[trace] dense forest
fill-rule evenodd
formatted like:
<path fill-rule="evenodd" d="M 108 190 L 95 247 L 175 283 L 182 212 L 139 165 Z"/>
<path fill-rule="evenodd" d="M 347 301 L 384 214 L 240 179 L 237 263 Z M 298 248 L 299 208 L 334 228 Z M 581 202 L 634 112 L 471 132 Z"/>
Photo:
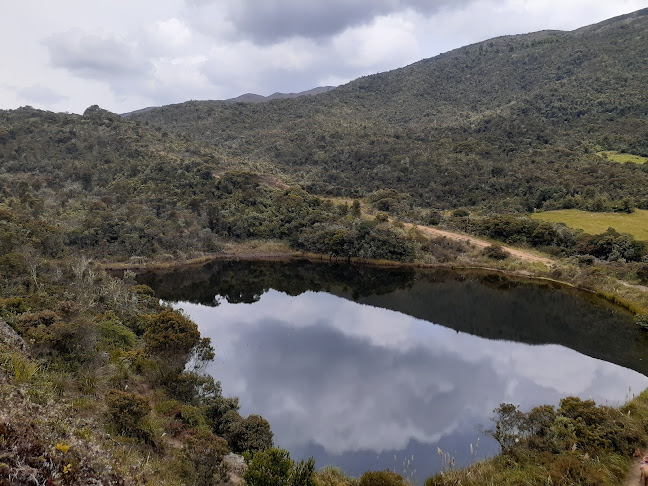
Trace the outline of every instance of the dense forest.
<path fill-rule="evenodd" d="M 623 206 L 622 199 L 637 207 L 647 207 L 648 165 L 620 164 L 603 158 L 598 153 L 613 150 L 647 157 L 648 103 L 645 86 L 648 57 L 644 44 L 648 29 L 648 10 L 643 10 L 571 32 L 550 31 L 498 38 L 465 47 L 393 71 L 364 77 L 318 96 L 256 104 L 193 101 L 132 114 L 131 118 L 211 145 L 233 157 L 244 158 L 279 172 L 287 180 L 317 194 L 361 196 L 386 187 L 411 196 L 416 205 L 440 208 L 475 206 L 497 212 L 574 207 L 603 210 Z"/>

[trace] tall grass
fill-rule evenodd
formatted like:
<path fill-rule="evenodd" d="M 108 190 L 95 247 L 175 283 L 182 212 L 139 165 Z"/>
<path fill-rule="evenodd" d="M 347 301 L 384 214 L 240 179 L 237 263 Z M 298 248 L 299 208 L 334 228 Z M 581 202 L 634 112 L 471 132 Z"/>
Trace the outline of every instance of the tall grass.
<path fill-rule="evenodd" d="M 19 351 L 13 350 L 0 353 L 0 363 L 2 367 L 15 382 L 24 383 L 31 381 L 36 375 L 40 369 L 39 365 L 35 363 L 26 355 Z"/>

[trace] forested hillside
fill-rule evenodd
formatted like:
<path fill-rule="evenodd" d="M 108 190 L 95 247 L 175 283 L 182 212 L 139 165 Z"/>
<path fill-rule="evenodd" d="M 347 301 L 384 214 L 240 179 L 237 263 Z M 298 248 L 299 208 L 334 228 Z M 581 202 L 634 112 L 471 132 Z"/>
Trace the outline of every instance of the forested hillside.
<path fill-rule="evenodd" d="M 498 211 L 522 211 L 568 207 L 598 210 L 620 208 L 625 197 L 638 207 L 648 207 L 645 189 L 648 178 L 648 165 L 620 164 L 597 154 L 612 150 L 648 156 L 648 95 L 645 89 L 648 72 L 648 9 L 643 10 L 571 32 L 549 31 L 493 39 L 458 49 L 396 70 L 365 77 L 318 96 L 256 104 L 193 101 L 132 114 L 131 118 L 207 143 L 229 155 L 273 167 L 288 179 L 315 193 L 354 196 L 386 188 L 409 194 L 418 205 L 439 208 L 477 206 Z"/>
<path fill-rule="evenodd" d="M 219 251 L 223 239 L 276 239 L 285 241 L 296 249 L 339 256 L 399 260 L 412 260 L 417 244 L 388 222 L 386 217 L 373 221 L 361 220 L 359 210 L 352 211 L 346 203 L 337 205 L 314 196 L 298 187 L 290 187 L 270 175 L 240 170 L 247 165 L 239 158 L 225 156 L 211 147 L 204 148 L 184 137 L 171 135 L 160 129 L 139 125 L 97 107 L 91 107 L 81 116 L 40 111 L 28 107 L 10 111 L 0 111 L 0 247 L 5 259 L 11 254 L 16 262 L 22 262 L 27 247 L 50 258 L 81 252 L 88 256 L 116 260 L 152 257 L 183 260 L 187 255 Z"/>

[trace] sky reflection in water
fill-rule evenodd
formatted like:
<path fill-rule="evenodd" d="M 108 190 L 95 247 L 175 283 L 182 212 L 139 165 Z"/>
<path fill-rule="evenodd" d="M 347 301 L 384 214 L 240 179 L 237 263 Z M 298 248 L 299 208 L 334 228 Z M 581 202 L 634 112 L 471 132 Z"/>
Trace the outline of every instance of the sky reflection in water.
<path fill-rule="evenodd" d="M 277 445 L 290 450 L 295 457 L 315 456 L 318 467 L 330 464 L 342 467 L 349 474 L 359 474 L 368 469 L 394 468 L 402 473 L 404 459 L 413 457 L 414 478 L 420 482 L 442 466 L 435 450 L 438 446 L 456 456 L 459 464 L 470 464 L 470 447 L 481 436 L 478 458 L 496 453 L 496 445 L 477 431 L 477 425 L 489 427 L 493 409 L 503 402 L 519 404 L 524 411 L 543 403 L 557 404 L 560 398 L 571 394 L 600 403 L 617 404 L 648 386 L 648 378 L 636 372 L 586 356 L 559 345 L 534 346 L 508 341 L 488 340 L 395 312 L 357 303 L 325 293 L 306 292 L 295 298 L 271 289 L 254 304 L 231 304 L 224 301 L 217 307 L 178 303 L 198 324 L 203 335 L 211 337 L 216 349 L 216 359 L 209 370 L 222 383 L 224 394 L 241 397 L 241 414 L 259 413 L 270 421 Z"/>

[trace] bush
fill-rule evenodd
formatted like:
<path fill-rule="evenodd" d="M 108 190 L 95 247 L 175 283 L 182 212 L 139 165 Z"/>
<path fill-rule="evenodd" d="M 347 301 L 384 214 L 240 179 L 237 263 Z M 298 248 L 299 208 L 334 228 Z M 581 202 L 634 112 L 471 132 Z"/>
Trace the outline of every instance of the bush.
<path fill-rule="evenodd" d="M 10 297 L 1 301 L 4 312 L 2 313 L 13 314 L 21 314 L 27 311 L 28 309 L 27 305 L 22 297 Z"/>
<path fill-rule="evenodd" d="M 232 423 L 230 427 L 229 440 L 231 446 L 234 452 L 256 452 L 268 449 L 273 446 L 273 435 L 269 422 L 259 415 L 249 415 L 248 417 L 238 422 Z"/>
<path fill-rule="evenodd" d="M 129 350 L 136 344 L 136 336 L 134 332 L 127 327 L 123 325 L 114 313 L 110 312 L 105 315 L 103 320 L 98 325 L 98 329 L 102 344 L 108 349 L 118 349 Z"/>
<path fill-rule="evenodd" d="M 146 398 L 140 395 L 116 390 L 109 390 L 105 396 L 108 416 L 111 422 L 120 434 L 133 437 L 148 440 L 145 433 L 144 420 L 150 412 L 151 408 Z"/>
<path fill-rule="evenodd" d="M 393 471 L 387 470 L 382 471 L 372 471 L 366 472 L 360 477 L 359 486 L 403 486 L 403 480 L 402 476 Z"/>
<path fill-rule="evenodd" d="M 330 466 L 326 466 L 315 473 L 314 480 L 316 486 L 356 486 L 359 480 L 356 478 L 347 477 L 340 468 Z"/>
<path fill-rule="evenodd" d="M 496 260 L 502 260 L 506 259 L 511 255 L 507 251 L 503 249 L 501 245 L 497 244 L 493 244 L 483 249 L 482 254 L 489 258 Z"/>
<path fill-rule="evenodd" d="M 301 461 L 297 464 L 290 458 L 289 454 L 286 450 L 274 448 L 271 448 L 264 451 L 257 452 L 253 456 L 247 455 L 248 463 L 248 468 L 244 475 L 244 478 L 248 486 L 315 486 L 314 477 L 314 460 L 311 458 L 306 461 Z"/>
<path fill-rule="evenodd" d="M 182 405 L 180 410 L 180 414 L 182 421 L 191 427 L 203 428 L 206 424 L 206 420 L 203 411 L 199 408 L 194 406 L 188 405 Z"/>
<path fill-rule="evenodd" d="M 143 336 L 146 343 L 146 349 L 151 354 L 163 355 L 165 358 L 176 357 L 182 359 L 186 359 L 189 355 L 191 351 L 200 341 L 200 334 L 196 324 L 179 313 L 171 310 L 167 310 L 152 316 L 151 322 Z"/>
<path fill-rule="evenodd" d="M 217 437 L 209 431 L 197 430 L 194 435 L 187 437 L 181 453 L 182 458 L 181 473 L 187 484 L 199 486 L 210 486 L 216 484 L 224 484 L 227 479 L 227 468 L 223 461 L 224 456 L 229 452 L 226 441 L 224 439 Z"/>

